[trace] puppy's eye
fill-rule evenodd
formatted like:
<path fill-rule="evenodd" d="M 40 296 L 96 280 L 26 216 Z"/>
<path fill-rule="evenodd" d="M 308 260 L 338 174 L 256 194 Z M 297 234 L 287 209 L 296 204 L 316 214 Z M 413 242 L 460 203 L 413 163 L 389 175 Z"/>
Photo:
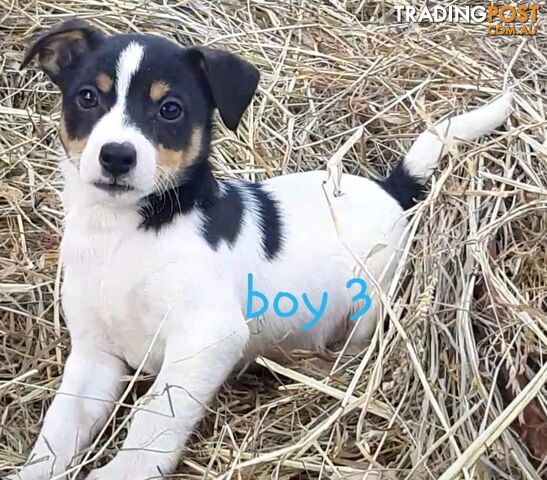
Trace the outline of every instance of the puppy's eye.
<path fill-rule="evenodd" d="M 79 92 L 77 97 L 77 101 L 80 107 L 84 109 L 90 109 L 95 108 L 98 104 L 98 98 L 97 94 L 93 89 L 86 87 L 87 88 L 82 88 Z"/>
<path fill-rule="evenodd" d="M 169 121 L 174 121 L 180 118 L 183 112 L 182 107 L 178 101 L 171 99 L 164 101 L 160 107 L 159 114 L 162 119 Z"/>

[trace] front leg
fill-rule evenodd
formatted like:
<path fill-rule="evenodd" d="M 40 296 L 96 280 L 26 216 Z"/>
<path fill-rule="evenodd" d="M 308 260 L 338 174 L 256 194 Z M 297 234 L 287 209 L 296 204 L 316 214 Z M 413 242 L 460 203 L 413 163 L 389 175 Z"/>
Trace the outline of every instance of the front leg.
<path fill-rule="evenodd" d="M 25 480 L 47 480 L 64 472 L 74 458 L 86 448 L 95 434 L 102 427 L 113 407 L 113 402 L 118 399 L 122 389 L 121 377 L 127 370 L 122 361 L 108 353 L 76 341 L 73 345 L 65 366 L 62 383 L 45 417 L 42 429 L 27 462 L 19 473 L 9 478 Z"/>
<path fill-rule="evenodd" d="M 210 312 L 206 314 L 193 316 L 184 320 L 189 330 L 170 333 L 167 340 L 164 360 L 160 371 L 149 392 L 139 403 L 122 449 L 109 464 L 90 473 L 86 480 L 141 480 L 159 478 L 174 471 L 178 463 L 184 445 L 196 423 L 204 416 L 205 408 L 242 356 L 248 337 L 248 330 L 243 320 L 241 311 L 221 312 Z"/>

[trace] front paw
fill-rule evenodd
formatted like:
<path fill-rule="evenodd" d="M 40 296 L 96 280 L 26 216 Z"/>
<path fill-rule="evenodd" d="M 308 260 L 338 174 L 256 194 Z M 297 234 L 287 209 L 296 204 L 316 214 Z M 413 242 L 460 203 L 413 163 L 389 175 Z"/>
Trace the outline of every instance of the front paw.
<path fill-rule="evenodd" d="M 85 480 L 124 480 L 128 478 L 127 473 L 119 468 L 113 467 L 109 463 L 103 467 L 91 470 Z"/>
<path fill-rule="evenodd" d="M 128 472 L 123 470 L 122 468 L 118 467 L 111 462 L 103 467 L 91 470 L 85 480 L 125 480 L 130 478 L 127 475 Z"/>
<path fill-rule="evenodd" d="M 70 467 L 72 459 L 70 449 L 62 448 L 56 442 L 57 448 L 52 448 L 51 444 L 39 437 L 25 464 L 15 474 L 8 476 L 5 480 L 49 480 L 54 477 L 57 480 L 64 480 L 70 477 L 71 474 L 63 475 Z"/>
<path fill-rule="evenodd" d="M 155 462 L 149 462 L 146 456 L 136 455 L 129 455 L 121 453 L 110 462 L 103 467 L 91 470 L 85 480 L 158 480 L 164 478 L 162 474 L 171 473 L 163 471 Z"/>
<path fill-rule="evenodd" d="M 58 480 L 63 480 L 67 477 L 61 474 L 66 470 L 57 468 L 49 462 L 45 461 L 30 464 L 25 466 L 15 474 L 9 476 L 4 480 L 49 480 L 54 477 Z"/>

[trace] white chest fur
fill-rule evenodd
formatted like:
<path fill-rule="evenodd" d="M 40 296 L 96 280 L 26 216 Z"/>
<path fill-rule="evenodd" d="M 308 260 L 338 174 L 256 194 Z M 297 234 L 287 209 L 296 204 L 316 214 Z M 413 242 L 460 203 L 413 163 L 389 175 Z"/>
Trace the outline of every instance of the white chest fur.
<path fill-rule="evenodd" d="M 133 366 L 144 358 L 149 344 L 157 327 L 147 283 L 154 272 L 154 246 L 148 244 L 147 236 L 134 234 L 137 220 L 130 211 L 119 212 L 100 206 L 83 209 L 76 208 L 68 213 L 62 246 L 62 259 L 64 266 L 63 304 L 72 336 L 85 336 L 90 341 L 99 342 L 126 359 Z M 148 362 L 151 369 L 155 370 L 159 367 L 153 357 Z"/>
<path fill-rule="evenodd" d="M 167 229 L 162 233 L 146 232 L 139 228 L 139 219 L 133 210 L 112 209 L 105 206 L 76 207 L 68 213 L 61 252 L 64 266 L 63 305 L 71 335 L 98 343 L 108 350 L 123 358 L 133 367 L 137 367 L 145 359 L 145 370 L 156 373 L 161 365 L 165 338 L 172 325 L 165 326 L 161 324 L 175 303 L 185 303 L 193 294 L 181 269 L 185 266 L 192 272 L 192 259 L 200 258 L 202 262 L 207 263 L 207 248 L 193 231 L 196 219 L 187 218 L 188 228 Z M 177 327 L 184 328 L 183 318 Z"/>

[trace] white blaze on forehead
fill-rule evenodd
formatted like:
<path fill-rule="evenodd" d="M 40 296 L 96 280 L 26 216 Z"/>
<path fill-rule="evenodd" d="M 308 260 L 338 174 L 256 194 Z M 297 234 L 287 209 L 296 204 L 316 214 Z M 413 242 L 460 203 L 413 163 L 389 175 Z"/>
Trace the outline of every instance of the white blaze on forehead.
<path fill-rule="evenodd" d="M 131 42 L 120 52 L 116 66 L 116 89 L 117 97 L 115 105 L 97 122 L 92 131 L 84 150 L 80 164 L 80 177 L 87 185 L 100 181 L 105 182 L 105 175 L 100 163 L 101 151 L 104 145 L 110 143 L 129 143 L 133 145 L 137 154 L 137 160 L 136 165 L 124 181 L 131 185 L 135 188 L 137 197 L 153 192 L 155 181 L 155 147 L 135 125 L 129 119 L 126 111 L 127 105 L 127 98 L 131 83 L 142 64 L 145 47 L 135 42 Z M 135 198 L 128 194 L 128 202 L 133 202 Z"/>
<path fill-rule="evenodd" d="M 144 54 L 144 47 L 136 42 L 131 42 L 121 53 L 118 59 L 117 66 L 117 78 L 116 82 L 117 98 L 117 106 L 122 106 L 122 111 L 125 110 L 125 104 L 127 95 L 131 81 L 134 75 L 138 70 Z"/>

